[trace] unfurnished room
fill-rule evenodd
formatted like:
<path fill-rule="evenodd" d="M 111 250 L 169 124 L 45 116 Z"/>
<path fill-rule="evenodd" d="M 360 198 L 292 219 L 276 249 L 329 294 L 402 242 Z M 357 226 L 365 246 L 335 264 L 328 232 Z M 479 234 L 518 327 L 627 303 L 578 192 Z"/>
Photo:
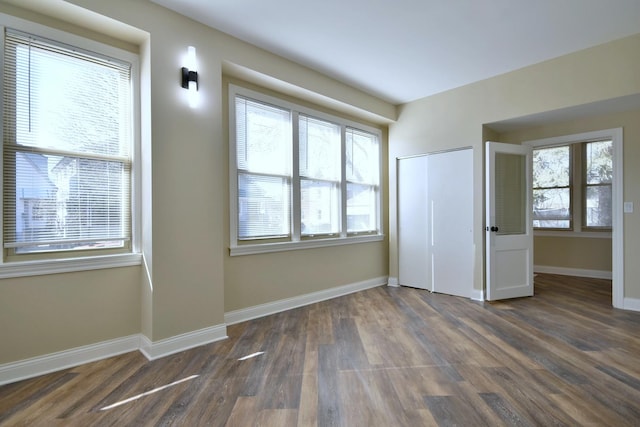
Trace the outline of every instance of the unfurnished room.
<path fill-rule="evenodd" d="M 290 0 L 0 0 L 2 103 L 0 310 L 0 426 L 578 426 L 640 426 L 640 174 L 640 4 L 637 0 L 443 1 L 434 0 L 294 2 Z"/>

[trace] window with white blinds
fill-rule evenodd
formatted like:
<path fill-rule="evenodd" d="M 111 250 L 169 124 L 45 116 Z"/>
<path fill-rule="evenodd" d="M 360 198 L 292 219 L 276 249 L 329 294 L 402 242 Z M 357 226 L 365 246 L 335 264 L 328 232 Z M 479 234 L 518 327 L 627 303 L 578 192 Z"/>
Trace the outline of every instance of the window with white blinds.
<path fill-rule="evenodd" d="M 380 132 L 374 129 L 245 89 L 230 85 L 230 101 L 231 166 L 231 248 L 249 245 L 274 245 L 291 249 L 286 243 L 347 239 L 357 236 L 380 235 Z"/>
<path fill-rule="evenodd" d="M 380 166 L 378 140 L 377 136 L 370 133 L 347 127 L 346 134 L 346 158 L 347 202 L 347 232 L 352 233 L 363 233 L 375 231 L 378 219 L 377 214 L 378 190 L 380 171 Z"/>
<path fill-rule="evenodd" d="M 301 207 L 301 236 L 330 235 L 336 235 L 340 233 L 341 225 L 340 215 L 341 165 L 341 128 L 337 124 L 299 114 L 298 126 L 299 131 L 300 183 Z"/>
<path fill-rule="evenodd" d="M 14 254 L 111 248 L 129 248 L 131 240 L 132 105 L 131 64 L 74 47 L 15 30 L 5 29 L 4 43 L 3 97 L 3 247 Z"/>

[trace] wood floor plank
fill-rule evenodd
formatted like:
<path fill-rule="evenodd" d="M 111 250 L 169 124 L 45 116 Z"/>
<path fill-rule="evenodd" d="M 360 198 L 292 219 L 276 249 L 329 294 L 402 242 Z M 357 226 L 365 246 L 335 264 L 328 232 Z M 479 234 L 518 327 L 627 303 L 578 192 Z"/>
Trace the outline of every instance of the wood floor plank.
<path fill-rule="evenodd" d="M 242 427 L 255 425 L 259 411 L 256 397 L 238 397 L 234 406 L 226 423 L 226 427 Z"/>
<path fill-rule="evenodd" d="M 58 388 L 75 378 L 77 374 L 70 372 L 65 372 L 53 375 L 53 380 L 35 392 L 18 400 L 17 404 L 3 411 L 0 415 L 0 425 L 10 421 L 13 416 L 22 413 L 21 422 L 25 425 L 35 424 L 41 418 L 46 417 L 47 413 L 53 411 L 52 403 L 45 398 L 50 394 L 56 392 Z"/>
<path fill-rule="evenodd" d="M 473 426 L 484 425 L 482 421 L 473 410 L 469 410 L 458 396 L 426 396 L 424 398 L 426 405 L 439 425 L 444 426 Z"/>
<path fill-rule="evenodd" d="M 78 398 L 77 391 L 73 393 L 71 402 L 67 408 L 58 415 L 57 419 L 66 419 L 81 411 L 88 411 L 93 407 L 107 394 L 120 384 L 117 382 L 129 377 L 143 365 L 147 362 L 142 354 L 132 353 L 122 355 L 85 365 L 84 370 L 76 370 L 81 375 L 77 378 L 80 388 L 86 384 L 91 384 L 93 388 L 85 389 L 81 398 Z M 61 406 L 60 402 L 56 403 Z"/>
<path fill-rule="evenodd" d="M 517 427 L 532 427 L 535 425 L 518 413 L 518 411 L 508 402 L 498 393 L 480 393 L 479 395 L 505 425 Z"/>
<path fill-rule="evenodd" d="M 302 427 L 313 427 L 318 426 L 318 376 L 315 374 L 307 374 L 303 375 L 302 382 L 300 402 L 298 413 L 297 426 Z"/>
<path fill-rule="evenodd" d="M 534 297 L 486 303 L 409 288 L 379 287 L 227 327 L 228 339 L 150 362 L 135 352 L 0 387 L 0 426 L 276 426 L 473 426 L 640 426 L 640 314 L 611 307 L 611 281 L 542 274 L 536 275 Z"/>
<path fill-rule="evenodd" d="M 297 421 L 297 411 L 289 409 L 269 409 L 265 410 L 261 410 L 258 414 L 255 426 L 270 426 L 274 427 L 281 426 L 285 427 L 288 426 L 295 426 Z"/>
<path fill-rule="evenodd" d="M 325 426 L 339 426 L 341 421 L 341 404 L 339 399 L 338 376 L 338 353 L 335 345 L 325 345 L 319 345 L 318 352 L 318 410 L 317 419 L 318 425 Z"/>

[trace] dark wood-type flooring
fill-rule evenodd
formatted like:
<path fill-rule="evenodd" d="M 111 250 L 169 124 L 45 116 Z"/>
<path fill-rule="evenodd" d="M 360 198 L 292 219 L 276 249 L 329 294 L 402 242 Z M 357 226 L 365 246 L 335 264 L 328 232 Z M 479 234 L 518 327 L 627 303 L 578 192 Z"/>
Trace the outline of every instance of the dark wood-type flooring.
<path fill-rule="evenodd" d="M 0 387 L 0 425 L 56 426 L 142 426 L 167 425 L 192 426 L 497 426 L 640 426 L 640 314 L 611 308 L 611 281 L 537 275 L 535 297 L 486 304 L 409 288 L 376 288 L 228 327 L 229 339 L 150 362 L 136 352 Z"/>

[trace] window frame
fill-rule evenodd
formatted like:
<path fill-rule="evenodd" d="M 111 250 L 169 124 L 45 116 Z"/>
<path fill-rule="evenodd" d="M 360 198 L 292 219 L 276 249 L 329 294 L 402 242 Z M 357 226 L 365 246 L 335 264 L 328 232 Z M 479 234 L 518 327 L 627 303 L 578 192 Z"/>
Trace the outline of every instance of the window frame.
<path fill-rule="evenodd" d="M 602 130 L 527 141 L 522 143 L 530 146 L 534 149 L 543 148 L 549 148 L 555 146 L 570 146 L 573 151 L 577 148 L 578 154 L 573 153 L 574 163 L 577 156 L 582 163 L 582 149 L 584 143 L 611 140 L 613 145 L 613 177 L 611 185 L 612 189 L 612 207 L 621 202 L 623 196 L 621 186 L 623 161 L 622 156 L 623 134 L 622 127 Z M 578 191 L 571 191 L 574 209 L 572 215 L 573 229 L 544 229 L 538 228 L 534 229 L 534 236 L 549 237 L 612 238 L 620 232 L 615 227 L 622 228 L 622 208 L 612 212 L 613 217 L 612 228 L 604 229 L 599 229 L 583 226 L 584 207 L 583 194 L 582 164 L 579 171 L 572 163 L 573 170 L 572 177 L 574 186 L 579 187 Z M 580 210 L 576 213 L 575 206 L 580 206 Z M 574 182 L 577 175 L 579 182 Z"/>
<path fill-rule="evenodd" d="M 569 175 L 568 186 L 558 187 L 532 187 L 532 191 L 539 189 L 549 189 L 568 188 L 569 192 L 569 210 L 570 214 L 569 221 L 569 227 L 565 228 L 557 227 L 539 227 L 533 226 L 533 231 L 554 231 L 569 232 L 574 230 L 575 220 L 575 208 L 577 204 L 574 195 L 574 188 L 575 184 L 574 177 L 575 165 L 574 156 L 574 147 L 570 144 L 555 144 L 557 145 L 542 146 L 533 148 L 534 151 L 555 148 L 568 147 L 569 151 Z M 533 166 L 532 168 L 532 174 L 533 172 Z"/>
<path fill-rule="evenodd" d="M 273 96 L 230 83 L 228 89 L 229 141 L 229 202 L 230 228 L 229 232 L 231 256 L 276 252 L 379 241 L 384 239 L 381 201 L 383 196 L 382 179 L 382 133 L 380 129 L 337 116 L 332 115 Z M 242 241 L 238 239 L 238 203 L 236 123 L 236 113 L 235 108 L 236 96 L 238 96 L 291 111 L 293 141 L 292 146 L 291 223 L 290 227 L 291 239 L 257 239 Z M 301 229 L 301 205 L 300 182 L 305 179 L 299 172 L 299 138 L 298 119 L 300 115 L 315 119 L 329 122 L 339 125 L 341 130 L 341 174 L 343 178 L 340 184 L 341 204 L 340 219 L 342 224 L 340 234 L 322 234 L 302 236 Z M 376 230 L 368 233 L 347 233 L 346 214 L 346 191 L 347 183 L 345 171 L 346 165 L 345 134 L 348 127 L 375 135 L 378 142 L 378 177 L 375 207 L 376 217 Z"/>
<path fill-rule="evenodd" d="M 8 15 L 0 13 L 0 30 L 2 34 L 0 41 L 4 59 L 5 39 L 5 28 L 11 28 L 62 44 L 131 63 L 131 98 L 132 126 L 130 186 L 131 242 L 122 249 L 100 249 L 20 254 L 12 254 L 4 248 L 0 261 L 0 278 L 20 277 L 138 265 L 143 261 L 140 249 L 141 236 L 140 232 L 141 216 L 140 202 L 141 198 L 141 180 L 140 107 L 140 75 L 139 58 L 137 54 L 60 30 Z M 4 225 L 3 206 L 0 206 L 0 221 Z M 4 246 L 4 233 L 0 237 L 0 245 Z M 1 126 L 0 133 L 4 134 L 4 126 Z M 0 112 L 4 107 L 0 104 Z"/>
<path fill-rule="evenodd" d="M 581 228 L 583 231 L 594 232 L 610 232 L 613 226 L 591 226 L 587 225 L 587 198 L 588 188 L 593 187 L 610 187 L 612 210 L 613 208 L 613 182 L 605 183 L 589 184 L 587 177 L 587 145 L 590 143 L 605 142 L 610 141 L 613 149 L 613 139 L 607 138 L 601 138 L 589 141 L 586 141 L 580 145 L 581 165 L 581 200 L 582 204 L 581 209 Z M 612 159 L 612 170 L 613 168 L 613 157 Z M 612 222 L 613 220 L 613 211 L 612 213 Z"/>

